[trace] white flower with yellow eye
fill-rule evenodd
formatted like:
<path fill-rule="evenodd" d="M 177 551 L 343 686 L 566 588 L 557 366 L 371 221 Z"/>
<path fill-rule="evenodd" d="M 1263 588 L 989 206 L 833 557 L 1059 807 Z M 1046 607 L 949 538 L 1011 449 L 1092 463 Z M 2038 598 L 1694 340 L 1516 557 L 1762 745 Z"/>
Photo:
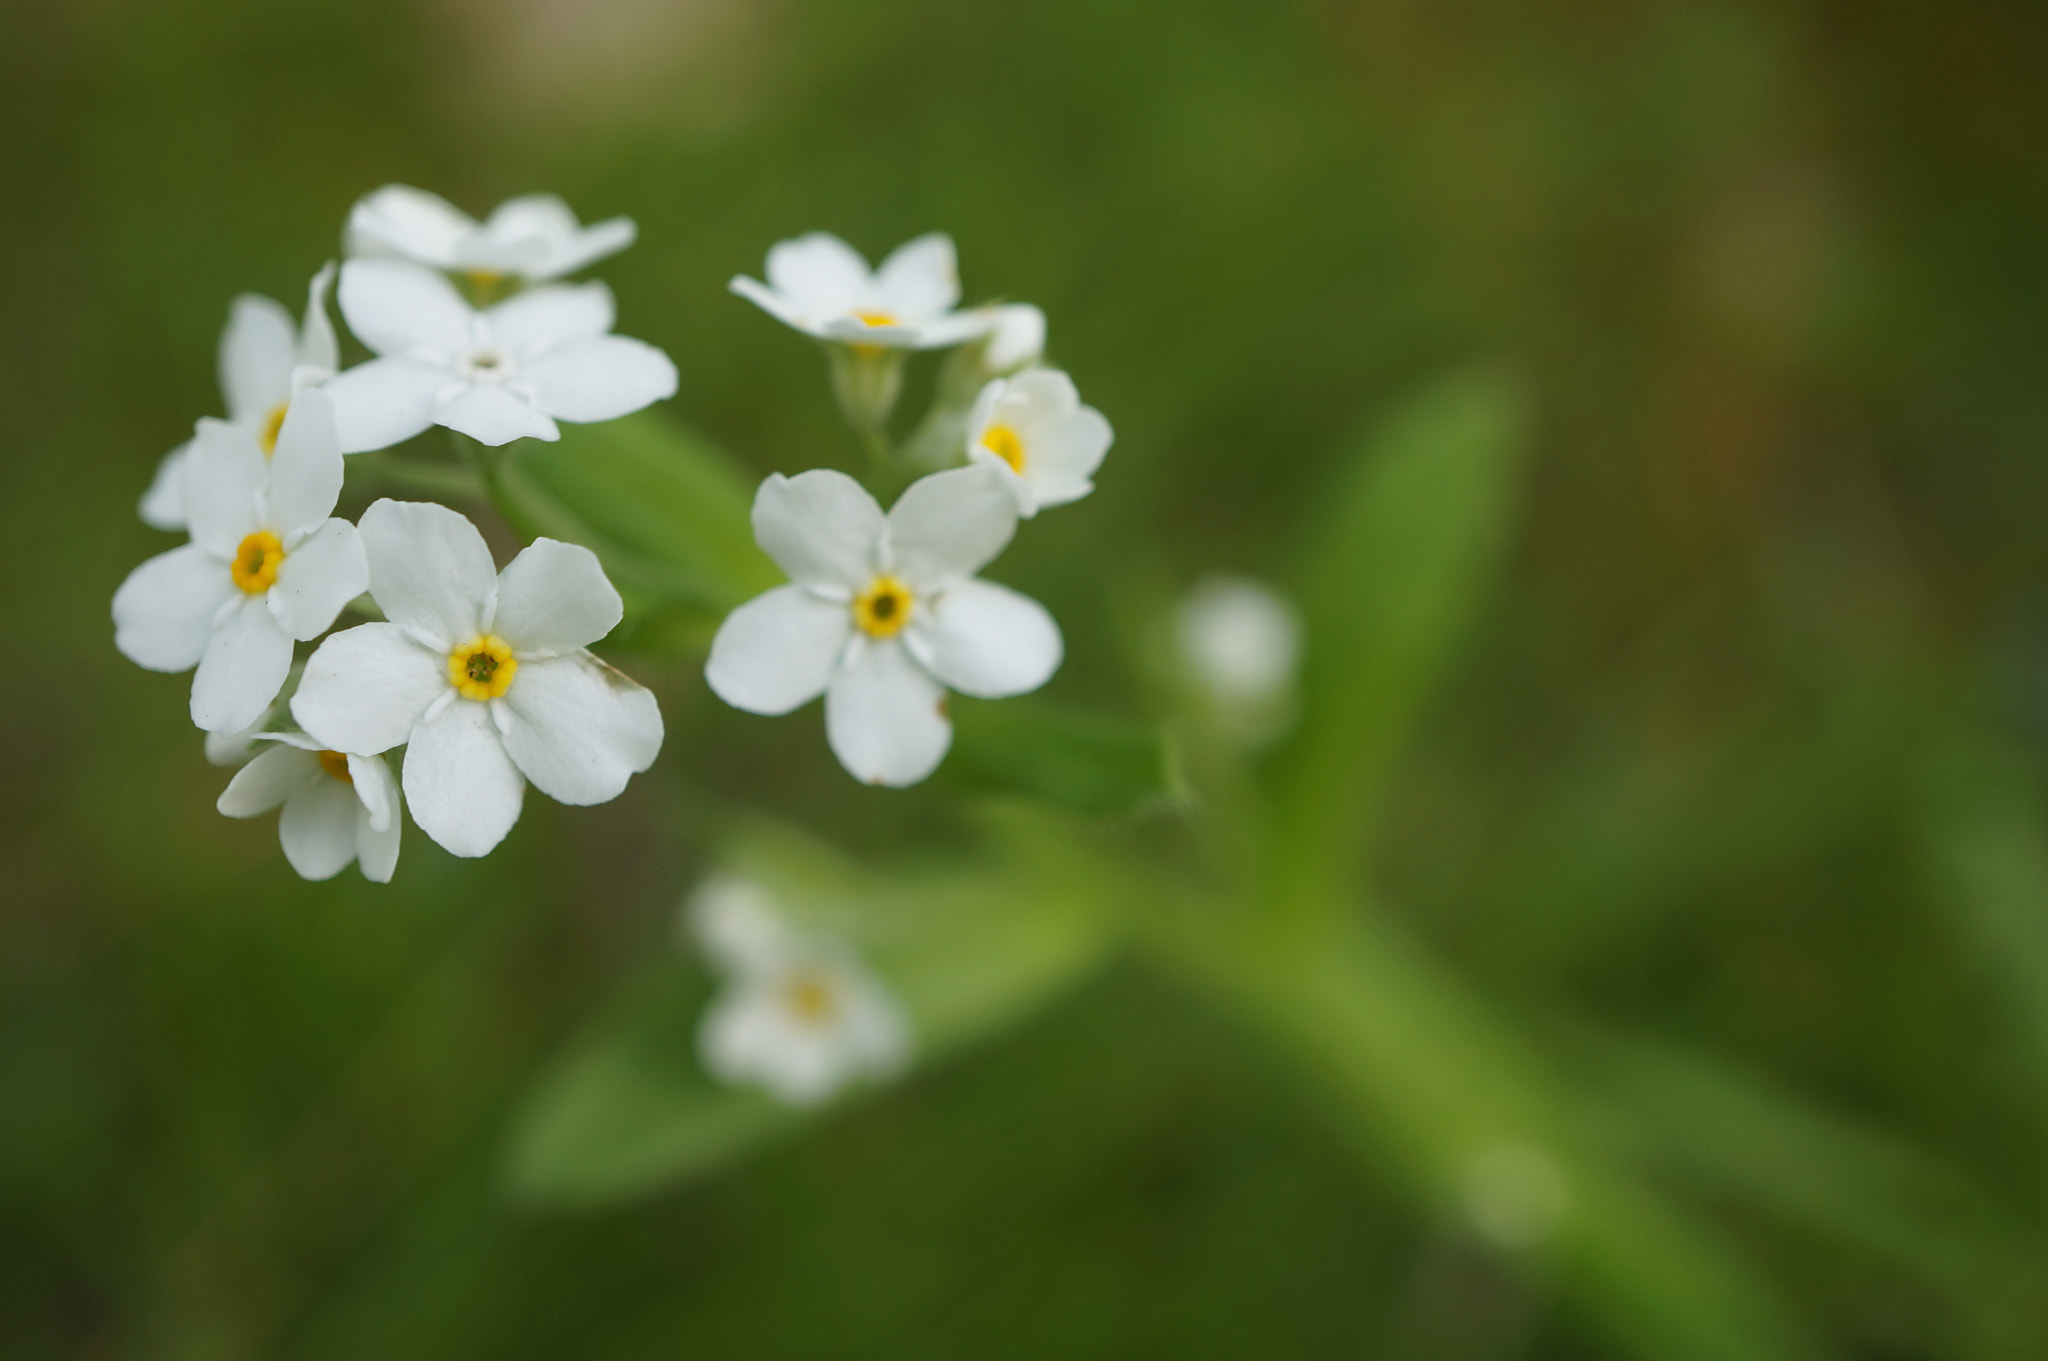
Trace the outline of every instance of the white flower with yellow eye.
<path fill-rule="evenodd" d="M 499 573 L 480 533 L 461 514 L 437 504 L 378 500 L 359 524 L 369 563 L 369 591 L 387 620 L 333 634 L 310 658 L 290 710 L 302 729 L 325 748 L 370 756 L 406 743 L 401 782 L 419 828 L 456 856 L 484 856 L 502 840 L 518 818 L 527 781 L 563 804 L 586 805 L 608 802 L 651 765 L 661 745 L 664 727 L 653 695 L 585 650 L 617 626 L 623 605 L 590 549 L 539 538 Z"/>
<path fill-rule="evenodd" d="M 1040 509 L 1076 501 L 1093 491 L 1092 476 L 1105 457 L 1114 437 L 1110 425 L 1098 411 L 1081 404 L 1073 383 L 1062 371 L 1031 368 L 1013 377 L 992 379 L 979 394 L 967 422 L 968 459 L 997 471 L 1016 500 L 1020 515 L 1029 518 Z"/>
<path fill-rule="evenodd" d="M 296 330 L 287 309 L 270 298 L 248 293 L 235 298 L 218 347 L 217 369 L 229 423 L 248 431 L 267 455 L 274 449 L 291 396 L 299 387 L 317 385 L 334 375 L 339 363 L 338 341 L 324 305 L 335 270 L 331 263 L 320 270 L 309 286 L 305 317 Z M 186 528 L 182 466 L 192 442 L 188 441 L 164 456 L 138 508 L 142 519 L 154 528 L 172 531 Z"/>
<path fill-rule="evenodd" d="M 855 480 L 831 469 L 768 478 L 757 494 L 751 517 L 757 541 L 793 580 L 736 609 L 714 637 L 705 677 L 712 690 L 734 707 L 766 715 L 785 714 L 823 693 L 829 745 L 846 769 L 865 783 L 901 787 L 929 776 L 950 746 L 952 730 L 944 705 L 947 688 L 985 699 L 1028 693 L 1046 682 L 1062 661 L 1062 636 L 1048 612 L 1025 596 L 973 576 L 1011 540 L 1017 520 L 1013 500 L 995 475 L 977 467 L 928 475 L 911 486 L 887 515 Z"/>
<path fill-rule="evenodd" d="M 357 527 L 331 515 L 344 478 L 331 407 L 322 391 L 308 387 L 294 396 L 269 459 L 246 430 L 219 420 L 201 420 L 183 472 L 191 542 L 142 563 L 124 582 L 112 600 L 118 650 L 148 669 L 177 673 L 197 666 L 191 697 L 192 720 L 210 733 L 236 734 L 253 725 L 282 688 L 293 663 L 293 642 L 317 638 L 370 580 Z"/>
<path fill-rule="evenodd" d="M 912 1051 L 912 1028 L 901 1003 L 841 940 L 792 929 L 765 888 L 748 881 L 721 877 L 707 882 L 693 895 L 690 918 L 701 945 L 729 980 L 706 1013 L 699 1035 L 699 1051 L 708 1070 L 729 1083 L 761 1086 L 787 1105 L 810 1106 L 826 1101 L 856 1079 L 887 1076 L 903 1068 Z"/>
<path fill-rule="evenodd" d="M 505 276 L 538 283 L 563 277 L 633 244 L 637 231 L 632 219 L 621 217 L 584 227 L 562 199 L 545 193 L 506 200 L 481 224 L 435 194 L 394 183 L 365 196 L 352 207 L 345 235 L 346 248 L 351 256 L 393 256 L 437 269 L 470 276 L 476 283 L 492 285 Z"/>
<path fill-rule="evenodd" d="M 330 879 L 353 861 L 358 863 L 365 878 L 378 883 L 389 883 L 399 854 L 401 834 L 399 787 L 383 757 L 351 755 L 325 748 L 301 733 L 264 734 L 263 749 L 238 771 L 216 803 L 221 814 L 237 818 L 254 817 L 280 807 L 279 840 L 288 862 L 301 877 L 310 880 Z"/>
<path fill-rule="evenodd" d="M 819 339 L 878 349 L 928 349 L 954 345 L 988 331 L 993 319 L 988 310 L 955 312 L 960 293 L 954 244 L 944 233 L 929 233 L 899 247 L 874 271 L 854 248 L 829 233 L 817 232 L 777 243 L 767 254 L 767 285 L 743 275 L 732 279 L 729 288 L 785 323 Z"/>

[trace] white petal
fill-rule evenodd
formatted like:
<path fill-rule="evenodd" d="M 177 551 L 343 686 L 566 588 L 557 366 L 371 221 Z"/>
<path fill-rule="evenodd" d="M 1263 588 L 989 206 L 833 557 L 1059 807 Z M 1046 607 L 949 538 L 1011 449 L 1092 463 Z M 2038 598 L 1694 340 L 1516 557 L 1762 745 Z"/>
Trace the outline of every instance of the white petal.
<path fill-rule="evenodd" d="M 491 446 L 499 446 L 524 436 L 550 441 L 559 439 L 559 430 L 552 420 L 505 387 L 473 385 L 438 403 L 434 410 L 434 421 Z"/>
<path fill-rule="evenodd" d="M 467 858 L 485 855 L 502 841 L 519 816 L 525 783 L 504 747 L 486 704 L 458 699 L 433 721 L 415 728 L 404 758 L 402 783 L 405 799 L 420 829 L 450 853 Z"/>
<path fill-rule="evenodd" d="M 138 511 L 143 521 L 154 528 L 167 531 L 177 531 L 187 527 L 183 497 L 184 461 L 190 449 L 190 440 L 171 451 L 160 460 L 149 487 L 139 502 Z"/>
<path fill-rule="evenodd" d="M 918 237 L 894 250 L 876 273 L 876 287 L 883 309 L 905 320 L 924 320 L 949 311 L 959 300 L 960 292 L 954 243 L 948 235 L 934 232 Z"/>
<path fill-rule="evenodd" d="M 872 284 L 867 262 L 845 242 L 828 233 L 816 232 L 778 243 L 768 251 L 766 266 L 767 282 L 804 313 L 814 318 L 857 310 L 868 298 Z"/>
<path fill-rule="evenodd" d="M 394 816 L 386 827 L 380 829 L 373 825 L 365 810 L 358 814 L 356 834 L 359 869 L 365 879 L 375 883 L 390 883 L 399 856 L 402 836 L 402 819 Z M 396 783 L 392 782 L 392 798 L 397 799 Z M 385 778 L 391 780 L 387 770 Z"/>
<path fill-rule="evenodd" d="M 336 263 L 329 261 L 318 271 L 309 285 L 306 312 L 299 333 L 295 356 L 297 365 L 320 370 L 330 375 L 340 368 L 339 347 L 335 329 L 327 311 L 327 298 L 337 271 Z"/>
<path fill-rule="evenodd" d="M 196 671 L 191 696 L 191 716 L 196 726 L 213 733 L 238 733 L 252 725 L 279 693 L 292 667 L 293 643 L 271 615 L 262 597 L 246 596 L 218 619 Z"/>
<path fill-rule="evenodd" d="M 986 372 L 1003 373 L 1037 362 L 1043 353 L 1046 335 L 1046 319 L 1042 310 L 1030 304 L 1009 304 L 994 308 L 988 341 L 981 362 Z"/>
<path fill-rule="evenodd" d="M 528 271 L 528 277 L 537 280 L 553 279 L 573 273 L 598 260 L 618 252 L 633 244 L 637 237 L 637 226 L 631 218 L 618 217 L 583 228 L 572 238 L 557 243 L 539 265 Z"/>
<path fill-rule="evenodd" d="M 318 526 L 331 515 L 341 490 L 344 473 L 331 398 L 318 388 L 306 388 L 293 396 L 270 459 L 269 524 L 276 532 L 286 536 Z"/>
<path fill-rule="evenodd" d="M 560 285 L 529 289 L 485 311 L 490 342 L 518 357 L 571 341 L 604 335 L 613 326 L 615 307 L 611 290 L 599 281 L 574 286 Z"/>
<path fill-rule="evenodd" d="M 268 606 L 274 618 L 290 637 L 308 642 L 330 627 L 344 606 L 368 588 L 369 572 L 363 544 L 355 526 L 339 518 L 330 519 L 287 554 L 268 593 Z"/>
<path fill-rule="evenodd" d="M 350 786 L 321 772 L 320 777 L 303 784 L 285 803 L 279 824 L 279 839 L 287 861 L 302 878 L 315 881 L 331 878 L 357 857 L 357 826 L 362 806 Z"/>
<path fill-rule="evenodd" d="M 739 296 L 745 298 L 786 324 L 814 335 L 821 334 L 817 324 L 800 303 L 747 276 L 736 276 L 729 281 L 729 290 Z"/>
<path fill-rule="evenodd" d="M 689 930 L 703 951 L 727 973 L 758 973 L 779 969 L 789 954 L 795 939 L 783 920 L 774 896 L 763 885 L 739 875 L 720 874 L 703 880 L 690 895 L 687 905 Z"/>
<path fill-rule="evenodd" d="M 1113 432 L 1107 420 L 1093 408 L 1081 407 L 1061 420 L 1033 432 L 1026 475 L 1041 474 L 1049 481 L 1084 482 L 1099 468 L 1113 441 Z"/>
<path fill-rule="evenodd" d="M 497 573 L 489 549 L 473 524 L 460 513 L 435 503 L 381 499 L 361 516 L 360 530 L 369 565 L 371 594 L 390 622 L 421 630 L 453 647 L 479 634 L 482 608 L 497 586 Z"/>
<path fill-rule="evenodd" d="M 791 478 L 772 474 L 759 488 L 752 510 L 752 524 L 758 544 L 798 583 L 863 588 L 877 569 L 876 554 L 886 522 L 878 504 L 852 477 L 830 469 L 813 469 Z"/>
<path fill-rule="evenodd" d="M 374 359 L 344 371 L 322 386 L 333 404 L 340 450 L 345 454 L 380 450 L 416 436 L 434 423 L 434 404 L 438 393 L 455 379 L 451 370 L 400 358 Z"/>
<path fill-rule="evenodd" d="M 400 820 L 400 794 L 396 779 L 382 755 L 347 755 L 346 760 L 355 794 L 368 820 L 369 828 L 379 831 L 391 830 Z"/>
<path fill-rule="evenodd" d="M 785 714 L 823 693 L 852 628 L 849 605 L 821 600 L 802 585 L 790 584 L 771 590 L 734 610 L 722 623 L 713 641 L 704 677 L 712 690 L 730 705 L 756 714 Z"/>
<path fill-rule="evenodd" d="M 634 773 L 646 770 L 657 756 L 663 739 L 663 724 L 653 694 L 585 651 L 563 657 L 523 663 L 503 701 L 510 716 L 503 744 L 517 766 L 536 787 L 560 802 L 577 805 L 602 803 L 618 796 Z"/>
<path fill-rule="evenodd" d="M 240 423 L 260 419 L 290 396 L 290 372 L 296 360 L 296 329 L 287 310 L 271 298 L 246 293 L 233 300 L 229 321 L 221 336 L 217 358 L 219 379 L 230 419 Z"/>
<path fill-rule="evenodd" d="M 1001 551 L 1015 534 L 1017 505 L 1000 478 L 985 467 L 969 466 L 925 476 L 905 491 L 888 515 L 888 535 L 897 570 L 915 588 L 928 591 L 956 579 L 971 576 Z"/>
<path fill-rule="evenodd" d="M 213 620 L 224 604 L 241 593 L 232 580 L 227 563 L 193 543 L 153 557 L 133 570 L 115 594 L 112 607 L 117 650 L 138 665 L 160 672 L 181 672 L 197 666 L 211 638 Z"/>
<path fill-rule="evenodd" d="M 535 391 L 535 406 L 550 416 L 577 423 L 611 420 L 673 396 L 677 390 L 677 371 L 666 353 L 641 341 L 619 336 L 599 336 L 570 342 L 523 365 L 519 377 Z"/>
<path fill-rule="evenodd" d="M 1038 493 L 1034 483 L 1016 472 L 1008 462 L 983 445 L 977 444 L 969 448 L 968 456 L 970 465 L 987 469 L 998 477 L 1015 502 L 1017 513 L 1021 518 L 1034 518 L 1040 506 Z"/>
<path fill-rule="evenodd" d="M 1062 418 L 1080 408 L 1078 393 L 1069 375 L 1056 369 L 1036 368 L 1018 374 L 1008 380 L 1004 392 L 1006 408 L 1017 418 L 1046 420 Z"/>
<path fill-rule="evenodd" d="M 831 749 L 848 771 L 864 783 L 901 787 L 920 782 L 936 768 L 951 743 L 951 725 L 944 711 L 944 689 L 893 642 L 867 644 L 853 663 L 834 677 L 826 695 L 827 734 Z"/>
<path fill-rule="evenodd" d="M 409 186 L 390 184 L 360 199 L 352 208 L 346 232 L 347 248 L 351 254 L 397 254 L 441 268 L 452 267 L 454 244 L 477 230 L 477 222 L 438 196 Z"/>
<path fill-rule="evenodd" d="M 268 467 L 251 434 L 236 426 L 210 418 L 199 421 L 185 464 L 183 498 L 192 541 L 229 560 L 247 535 L 263 527 L 262 499 L 268 485 Z"/>
<path fill-rule="evenodd" d="M 542 537 L 520 552 L 498 577 L 498 607 L 491 630 L 520 652 L 568 653 L 607 636 L 623 617 L 623 603 L 591 549 Z"/>
<path fill-rule="evenodd" d="M 355 335 L 378 355 L 401 355 L 418 349 L 447 355 L 467 348 L 472 338 L 474 311 L 442 275 L 422 265 L 391 259 L 354 259 L 342 265 L 338 296 L 343 315 Z"/>
<path fill-rule="evenodd" d="M 294 746 L 279 744 L 265 744 L 268 748 L 258 754 L 239 770 L 217 800 L 217 811 L 234 819 L 253 817 L 277 807 L 303 785 L 316 778 L 327 778 L 315 755 Z"/>
<path fill-rule="evenodd" d="M 372 756 L 406 741 L 429 706 L 450 689 L 445 655 L 430 652 L 393 623 L 371 623 L 345 630 L 327 638 L 312 655 L 290 706 L 293 717 L 308 734 L 329 749 Z"/>
<path fill-rule="evenodd" d="M 954 690 L 981 698 L 996 698 L 1025 693 L 1043 685 L 1059 667 L 1064 647 L 1058 627 L 1047 611 L 1036 602 L 1006 587 L 978 580 L 964 580 L 948 588 L 913 624 L 910 646 L 935 677 Z"/>
<path fill-rule="evenodd" d="M 483 231 L 494 238 L 506 241 L 537 239 L 547 242 L 556 242 L 574 236 L 581 226 L 574 213 L 557 194 L 539 193 L 509 198 L 493 210 L 483 224 Z"/>

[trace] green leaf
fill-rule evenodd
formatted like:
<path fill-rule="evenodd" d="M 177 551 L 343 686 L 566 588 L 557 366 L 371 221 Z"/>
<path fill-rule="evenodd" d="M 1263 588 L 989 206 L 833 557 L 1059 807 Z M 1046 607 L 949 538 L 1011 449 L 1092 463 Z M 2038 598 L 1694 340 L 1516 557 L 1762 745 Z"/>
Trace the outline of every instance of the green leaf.
<path fill-rule="evenodd" d="M 957 699 L 950 701 L 956 738 L 941 772 L 946 782 L 972 791 L 1025 795 L 1073 811 L 1102 816 L 1123 814 L 1169 797 L 1169 753 L 1162 731 L 1153 726 L 1010 701 L 988 703 Z"/>

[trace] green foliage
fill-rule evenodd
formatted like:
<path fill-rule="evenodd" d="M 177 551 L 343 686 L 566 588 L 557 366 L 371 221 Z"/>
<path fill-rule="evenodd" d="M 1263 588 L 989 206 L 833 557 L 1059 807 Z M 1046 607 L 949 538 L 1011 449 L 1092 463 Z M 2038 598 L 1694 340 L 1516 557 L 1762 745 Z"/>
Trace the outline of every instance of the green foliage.
<path fill-rule="evenodd" d="M 1125 814 L 1168 799 L 1170 787 L 1169 753 L 1164 734 L 1156 727 L 1094 715 L 1072 713 L 1025 701 L 986 703 L 954 697 L 949 703 L 955 726 L 954 744 L 942 769 L 944 782 L 969 791 L 1022 795 L 1077 812 L 1101 816 Z"/>

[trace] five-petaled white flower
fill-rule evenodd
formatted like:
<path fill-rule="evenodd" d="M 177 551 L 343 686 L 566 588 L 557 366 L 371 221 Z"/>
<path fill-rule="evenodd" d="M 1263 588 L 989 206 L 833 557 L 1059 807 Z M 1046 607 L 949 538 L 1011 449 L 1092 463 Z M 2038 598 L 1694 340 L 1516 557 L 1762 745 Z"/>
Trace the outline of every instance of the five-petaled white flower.
<path fill-rule="evenodd" d="M 351 209 L 344 244 L 352 256 L 395 256 L 437 269 L 464 274 L 488 283 L 506 275 L 537 283 L 565 276 L 633 244 L 637 231 L 632 219 L 621 217 L 584 227 L 560 197 L 545 193 L 508 199 L 481 224 L 435 194 L 394 183 L 365 196 Z"/>
<path fill-rule="evenodd" d="M 112 601 L 117 648 L 130 659 L 152 670 L 178 672 L 197 666 L 190 700 L 193 721 L 208 732 L 238 734 L 256 721 L 282 688 L 293 662 L 293 640 L 308 641 L 326 630 L 347 602 L 362 592 L 370 578 L 357 528 L 331 515 L 344 478 L 331 405 L 322 391 L 308 387 L 293 397 L 269 460 L 246 429 L 217 420 L 201 419 L 184 471 L 184 496 L 192 542 L 146 561 L 125 580 Z"/>
<path fill-rule="evenodd" d="M 703 948 L 729 979 L 706 1013 L 698 1038 L 705 1067 L 729 1083 L 759 1085 L 786 1104 L 807 1106 L 824 1102 L 857 1078 L 885 1076 L 902 1068 L 911 1053 L 912 1031 L 908 1017 L 890 990 L 838 939 L 791 929 L 766 890 L 746 880 L 723 878 L 707 881 L 692 898 L 692 924 Z"/>
<path fill-rule="evenodd" d="M 400 791 L 383 757 L 351 755 L 328 749 L 300 733 L 265 734 L 268 746 L 239 770 L 216 802 L 219 812 L 238 819 L 257 816 L 282 805 L 278 838 L 288 862 L 303 879 L 330 879 L 354 860 L 371 882 L 389 883 L 398 857 L 401 837 Z"/>
<path fill-rule="evenodd" d="M 497 846 L 517 820 L 528 780 L 561 803 L 587 805 L 610 801 L 655 760 L 664 731 L 654 696 L 585 650 L 621 621 L 621 600 L 590 549 L 542 538 L 525 548 L 500 574 L 480 533 L 461 514 L 437 504 L 379 500 L 359 522 L 369 562 L 369 591 L 389 622 L 362 625 L 328 637 L 310 659 L 290 709 L 302 729 L 325 748 L 371 756 L 408 743 L 401 772 L 405 799 L 422 831 L 457 856 L 481 856 Z"/>
<path fill-rule="evenodd" d="M 267 455 L 274 449 L 291 396 L 297 388 L 321 383 L 332 376 L 340 364 L 337 338 L 325 307 L 327 291 L 335 274 L 331 263 L 320 270 L 310 284 L 304 320 L 296 329 L 286 308 L 268 297 L 248 293 L 235 298 L 218 346 L 217 370 L 229 422 L 249 432 Z M 164 457 L 138 507 L 142 519 L 154 528 L 172 531 L 186 528 L 182 465 L 192 445 L 189 439 Z"/>
<path fill-rule="evenodd" d="M 1096 409 L 1081 404 L 1073 383 L 1062 371 L 1031 368 L 1013 377 L 992 379 L 980 392 L 968 419 L 967 438 L 969 460 L 996 470 L 1015 498 L 1020 515 L 1031 518 L 1040 509 L 1076 501 L 1093 491 L 1091 476 L 1103 460 L 1114 437 L 1110 425 Z"/>
<path fill-rule="evenodd" d="M 944 233 L 929 233 L 900 246 L 872 273 L 864 257 L 830 233 L 816 232 L 772 246 L 766 260 L 767 285 L 746 276 L 735 276 L 729 288 L 791 326 L 820 339 L 887 349 L 928 349 L 954 345 L 986 332 L 995 320 L 989 310 L 953 311 L 960 297 L 954 244 Z"/>
<path fill-rule="evenodd" d="M 885 517 L 875 500 L 850 477 L 830 469 L 769 478 L 758 491 L 751 517 L 758 542 L 793 580 L 734 610 L 715 635 L 705 675 L 712 690 L 735 707 L 769 716 L 786 713 L 824 692 L 829 745 L 848 771 L 864 782 L 901 787 L 929 776 L 951 744 L 951 726 L 944 705 L 946 687 L 986 699 L 1034 691 L 1054 673 L 1062 657 L 1062 636 L 1049 614 L 1033 600 L 972 575 L 1006 546 L 1017 524 L 1014 502 L 996 475 L 978 467 L 931 474 L 912 485 Z"/>
<path fill-rule="evenodd" d="M 613 419 L 675 394 L 677 373 L 667 354 L 643 342 L 609 334 L 614 318 L 613 294 L 602 283 L 538 286 L 482 311 L 470 307 L 445 277 L 423 266 L 399 260 L 357 258 L 342 267 L 338 300 L 350 328 L 379 357 L 348 370 L 330 382 L 344 453 L 386 448 L 439 423 L 493 446 L 526 436 L 555 441 L 560 435 L 555 421 L 594 422 Z"/>

